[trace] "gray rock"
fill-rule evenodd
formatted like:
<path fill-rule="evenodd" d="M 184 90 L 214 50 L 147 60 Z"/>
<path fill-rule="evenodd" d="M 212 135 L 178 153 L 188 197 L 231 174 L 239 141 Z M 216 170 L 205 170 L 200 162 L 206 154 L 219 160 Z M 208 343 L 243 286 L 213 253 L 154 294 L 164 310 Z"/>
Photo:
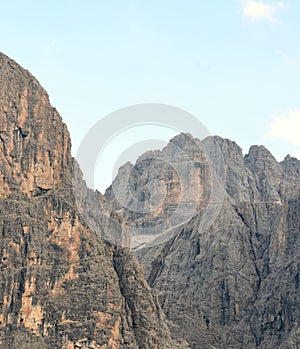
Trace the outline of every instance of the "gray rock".
<path fill-rule="evenodd" d="M 131 195 L 139 197 L 144 188 L 142 183 L 152 178 L 160 178 L 168 189 L 169 177 L 163 167 L 154 165 L 157 156 L 162 157 L 175 142 L 191 160 L 196 168 L 203 168 L 197 174 L 202 187 L 208 190 L 201 192 L 204 205 L 199 205 L 195 213 L 188 222 L 178 226 L 166 219 L 170 204 L 167 199 L 161 206 L 155 217 L 155 222 L 163 221 L 165 225 L 159 237 L 135 250 L 136 255 L 144 267 L 144 272 L 150 286 L 159 292 L 160 300 L 175 337 L 184 337 L 192 348 L 200 349 L 213 348 L 265 348 L 296 348 L 300 346 L 299 327 L 300 320 L 299 307 L 299 296 L 300 248 L 299 244 L 300 218 L 299 160 L 288 157 L 280 164 L 264 146 L 252 146 L 248 154 L 243 157 L 241 149 L 236 143 L 219 137 L 209 138 L 202 141 L 194 140 L 188 135 L 181 134 L 171 141 L 169 145 L 159 153 L 151 154 L 151 162 L 144 163 L 147 156 L 142 156 L 130 170 L 138 172 L 138 179 L 131 188 Z M 206 229 L 202 222 L 209 207 L 209 193 L 212 187 L 211 175 L 212 171 L 210 164 L 215 166 L 213 170 L 220 177 L 222 173 L 222 167 L 210 145 L 212 141 L 216 142 L 221 150 L 226 177 L 218 182 L 224 186 L 226 193 L 218 216 L 213 219 L 210 226 Z M 119 204 L 118 208 L 129 224 L 148 224 L 153 221 L 153 217 L 142 217 L 125 210 Z M 197 177 L 190 177 L 190 172 L 184 171 L 181 174 L 185 183 L 197 183 Z M 173 151 L 172 164 L 181 163 L 184 154 Z M 109 189 L 105 197 L 117 208 L 117 202 Z M 181 198 L 179 185 L 173 199 L 173 204 Z M 125 185 L 121 175 L 115 179 Z M 199 144 L 205 145 L 204 150 L 199 148 Z M 210 163 L 204 155 L 210 156 Z"/>

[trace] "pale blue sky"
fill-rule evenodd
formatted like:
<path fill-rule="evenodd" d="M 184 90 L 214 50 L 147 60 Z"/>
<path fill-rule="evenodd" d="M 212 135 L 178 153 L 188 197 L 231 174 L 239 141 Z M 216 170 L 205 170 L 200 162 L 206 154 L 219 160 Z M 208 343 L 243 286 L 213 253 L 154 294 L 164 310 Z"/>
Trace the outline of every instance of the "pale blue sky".
<path fill-rule="evenodd" d="M 300 154 L 300 142 L 297 137 L 300 124 L 300 2 L 295 0 L 277 1 L 218 0 L 206 1 L 173 1 L 114 0 L 110 1 L 74 0 L 49 1 L 27 0 L 0 0 L 1 17 L 0 26 L 0 50 L 31 71 L 48 91 L 52 104 L 59 110 L 71 133 L 75 154 L 81 139 L 98 119 L 117 109 L 135 103 L 152 102 L 170 104 L 186 110 L 198 117 L 211 133 L 235 140 L 246 153 L 251 144 L 265 144 L 280 161 L 286 153 Z M 275 138 L 265 138 L 268 133 Z"/>

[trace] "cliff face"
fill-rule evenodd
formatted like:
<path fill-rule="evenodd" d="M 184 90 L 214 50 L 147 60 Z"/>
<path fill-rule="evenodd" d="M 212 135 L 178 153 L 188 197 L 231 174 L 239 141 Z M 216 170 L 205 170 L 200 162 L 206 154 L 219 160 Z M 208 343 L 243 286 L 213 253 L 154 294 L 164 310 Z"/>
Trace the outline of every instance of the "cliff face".
<path fill-rule="evenodd" d="M 223 203 L 218 214 L 207 228 L 203 228 L 203 220 L 208 206 L 198 205 L 197 211 L 189 221 L 179 226 L 172 226 L 165 218 L 169 208 L 168 199 L 160 204 L 156 221 L 164 220 L 166 232 L 164 239 L 157 238 L 153 241 L 136 248 L 135 253 L 144 267 L 144 272 L 149 284 L 158 291 L 164 312 L 172 324 L 172 329 L 175 336 L 184 337 L 194 349 L 221 348 L 243 349 L 260 348 L 268 349 L 275 348 L 295 349 L 300 347 L 299 275 L 300 271 L 300 241 L 299 237 L 300 225 L 300 193 L 299 160 L 288 156 L 279 164 L 266 148 L 253 145 L 245 157 L 237 144 L 219 137 L 214 137 L 224 157 L 223 163 L 226 171 L 223 183 L 225 194 Z M 132 177 L 139 170 L 139 178 L 131 188 L 131 196 L 139 198 L 144 190 L 142 179 L 159 178 L 166 183 L 166 187 L 175 187 L 179 193 L 181 189 L 174 175 L 173 180 L 166 176 L 163 166 L 143 166 L 143 155 L 131 169 Z M 189 135 L 180 135 L 174 139 L 184 152 L 190 154 L 196 168 L 206 168 L 206 161 L 199 153 L 199 147 L 192 146 L 200 141 L 190 139 Z M 202 185 L 201 197 L 205 199 L 204 191 L 212 191 L 211 171 L 196 172 L 200 178 L 191 180 L 189 172 L 182 172 L 182 180 L 195 186 L 196 180 Z M 143 224 L 142 220 L 134 213 L 124 210 L 126 218 L 131 224 Z M 105 197 L 117 206 L 115 196 L 111 187 Z M 213 158 L 215 153 L 207 146 L 207 150 Z M 124 183 L 121 176 L 116 178 L 116 182 Z M 201 142 L 208 144 L 211 140 L 207 139 Z M 146 217 L 144 224 L 152 221 Z M 180 194 L 172 200 L 180 200 Z M 180 162 L 180 157 L 172 162 Z"/>
<path fill-rule="evenodd" d="M 117 177 L 104 196 L 87 188 L 78 165 L 70 153 L 71 142 L 67 129 L 57 111 L 50 105 L 47 94 L 31 74 L 0 53 L 0 348 L 55 348 L 74 349 L 169 348 L 296 349 L 300 347 L 300 237 L 300 161 L 288 156 L 280 164 L 263 146 L 252 146 L 245 157 L 237 144 L 217 136 L 200 141 L 185 134 L 177 135 L 163 151 L 152 151 L 142 155 L 134 166 L 128 163 L 121 168 Z M 119 247 L 132 244 L 143 270 L 127 249 Z M 172 341 L 168 325 L 177 341 Z M 188 340 L 188 346 L 181 338 Z"/>
<path fill-rule="evenodd" d="M 149 288 L 136 261 L 126 250 L 104 241 L 100 235 L 109 234 L 109 224 L 92 231 L 81 214 L 81 208 L 76 205 L 76 198 L 72 189 L 72 169 L 74 173 L 74 179 L 80 187 L 79 194 L 84 198 L 83 205 L 92 205 L 97 202 L 96 208 L 103 209 L 103 199 L 100 193 L 89 191 L 80 177 L 80 171 L 70 152 L 71 143 L 68 131 L 57 111 L 50 105 L 47 94 L 32 75 L 4 55 L 0 54 L 0 240 L 0 348 L 63 348 L 67 349 L 80 348 L 177 348 L 185 347 L 184 343 L 179 344 L 172 341 L 168 327 L 154 291 Z M 93 217 L 93 223 L 97 222 L 99 218 Z M 103 217 L 110 214 L 105 210 Z"/>
<path fill-rule="evenodd" d="M 0 105 L 0 159 L 1 163 L 0 194 L 2 198 L 7 197 L 11 192 L 16 191 L 23 193 L 28 197 L 32 197 L 57 187 L 61 188 L 70 181 L 72 172 L 70 149 L 71 145 L 68 130 L 55 109 L 51 107 L 47 94 L 34 77 L 7 57 L 0 54 L 0 94 L 1 98 Z"/>

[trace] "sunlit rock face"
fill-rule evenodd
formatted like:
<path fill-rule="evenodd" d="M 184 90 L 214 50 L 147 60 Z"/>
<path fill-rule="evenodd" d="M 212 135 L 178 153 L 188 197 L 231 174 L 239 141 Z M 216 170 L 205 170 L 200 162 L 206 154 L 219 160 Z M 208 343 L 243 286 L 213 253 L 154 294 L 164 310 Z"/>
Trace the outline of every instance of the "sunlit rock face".
<path fill-rule="evenodd" d="M 104 208 L 102 195 L 88 190 L 82 179 L 78 165 L 70 154 L 71 142 L 67 128 L 56 110 L 51 106 L 46 92 L 32 75 L 3 54 L 0 54 L 0 280 L 0 347 L 5 349 L 38 348 L 63 348 L 68 349 L 83 348 L 104 349 L 135 348 L 186 348 L 184 342 L 173 342 L 157 297 L 146 282 L 141 269 L 136 260 L 126 251 L 102 238 L 112 227 L 104 219 L 111 214 Z M 78 195 L 81 199 L 82 206 L 92 207 L 90 214 L 92 218 L 93 226 L 87 223 L 82 214 L 82 207 L 77 204 Z M 77 188 L 74 194 L 74 180 Z M 122 236 L 121 232 L 111 232 Z"/>
<path fill-rule="evenodd" d="M 6 197 L 10 192 L 17 190 L 28 197 L 32 197 L 41 193 L 64 185 L 70 182 L 71 174 L 71 157 L 70 150 L 71 144 L 69 134 L 66 126 L 62 121 L 57 111 L 51 107 L 47 93 L 33 76 L 7 57 L 0 54 L 0 94 L 1 98 L 0 111 L 0 159 L 1 163 L 0 176 L 0 197 Z"/>

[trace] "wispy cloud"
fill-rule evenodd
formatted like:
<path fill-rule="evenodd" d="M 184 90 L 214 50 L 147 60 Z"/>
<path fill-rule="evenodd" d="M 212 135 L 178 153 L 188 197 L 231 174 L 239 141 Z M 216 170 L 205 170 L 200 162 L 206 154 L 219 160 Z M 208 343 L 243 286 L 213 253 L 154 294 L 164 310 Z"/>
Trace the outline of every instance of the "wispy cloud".
<path fill-rule="evenodd" d="M 289 54 L 284 51 L 280 50 L 275 50 L 275 54 L 276 54 L 281 57 L 283 58 L 283 59 L 287 64 L 295 66 L 296 65 L 300 65 L 300 61 L 295 59 L 289 55 Z"/>
<path fill-rule="evenodd" d="M 273 122 L 269 126 L 269 132 L 265 134 L 264 138 L 268 138 L 272 139 L 275 138 L 287 140 L 292 144 L 298 148 L 298 149 L 295 155 L 300 159 L 300 139 L 299 135 L 300 131 L 300 108 L 298 109 L 293 109 L 289 111 L 283 115 L 279 116 L 275 116 Z"/>
<path fill-rule="evenodd" d="M 244 4 L 243 11 L 243 15 L 246 17 L 253 19 L 265 19 L 274 22 L 279 21 L 276 17 L 276 13 L 279 9 L 284 7 L 285 3 L 282 1 L 275 2 L 273 1 L 267 3 L 260 1 L 255 1 L 247 0 Z"/>
<path fill-rule="evenodd" d="M 275 50 L 275 54 L 279 55 L 280 56 L 288 63 L 290 63 L 291 60 L 288 54 L 285 52 L 281 50 Z"/>

